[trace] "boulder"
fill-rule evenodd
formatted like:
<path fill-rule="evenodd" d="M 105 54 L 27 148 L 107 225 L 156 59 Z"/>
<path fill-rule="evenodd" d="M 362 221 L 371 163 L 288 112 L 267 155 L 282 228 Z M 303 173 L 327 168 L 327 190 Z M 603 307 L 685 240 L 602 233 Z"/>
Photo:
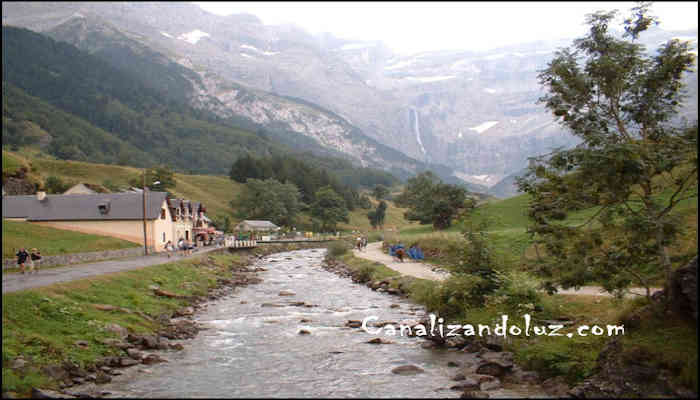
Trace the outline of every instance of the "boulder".
<path fill-rule="evenodd" d="M 127 367 L 139 364 L 139 361 L 133 359 L 129 357 L 122 357 L 120 358 L 119 359 L 119 366 L 123 367 Z"/>
<path fill-rule="evenodd" d="M 451 387 L 450 388 L 450 389 L 460 391 L 473 390 L 477 389 L 478 390 L 480 386 L 479 384 L 480 383 L 475 380 L 468 377 L 465 377 L 465 379 L 459 381 L 459 383 Z"/>
<path fill-rule="evenodd" d="M 480 383 L 496 380 L 499 380 L 495 376 L 482 374 L 478 374 L 474 373 L 476 374 L 469 374 L 468 377 L 475 380 Z"/>
<path fill-rule="evenodd" d="M 68 379 L 69 375 L 67 371 L 62 367 L 54 364 L 55 365 L 49 365 L 42 367 L 42 372 L 53 379 L 57 381 L 62 381 Z"/>
<path fill-rule="evenodd" d="M 80 348 L 85 349 L 89 347 L 89 342 L 88 342 L 84 340 L 79 340 L 74 342 L 74 345 Z"/>
<path fill-rule="evenodd" d="M 390 307 L 390 308 L 394 309 L 392 308 L 398 308 L 401 306 L 398 304 L 391 304 Z"/>
<path fill-rule="evenodd" d="M 138 350 L 134 348 L 131 348 L 126 350 L 127 355 L 133 359 L 138 360 L 140 361 L 143 357 L 142 353 Z"/>
<path fill-rule="evenodd" d="M 698 261 L 696 256 L 689 264 L 674 271 L 672 275 L 670 284 L 671 288 L 672 298 L 670 299 L 671 305 L 676 312 L 693 319 L 697 321 L 698 314 L 697 305 L 697 265 Z"/>
<path fill-rule="evenodd" d="M 10 368 L 13 369 L 20 369 L 24 367 L 27 363 L 23 358 L 15 358 L 10 364 Z"/>
<path fill-rule="evenodd" d="M 356 320 L 348 320 L 345 325 L 346 326 L 352 328 L 360 328 L 362 325 L 362 321 Z"/>
<path fill-rule="evenodd" d="M 489 375 L 499 377 L 504 375 L 507 369 L 503 367 L 498 363 L 487 361 L 485 361 L 478 366 L 475 372 L 478 374 Z"/>
<path fill-rule="evenodd" d="M 194 314 L 194 308 L 192 307 L 185 307 L 175 311 L 174 314 L 175 317 L 179 317 L 190 316 Z"/>
<path fill-rule="evenodd" d="M 463 336 L 452 336 L 445 339 L 445 346 L 449 348 L 462 348 L 466 346 L 468 342 L 467 338 Z"/>
<path fill-rule="evenodd" d="M 472 342 L 468 344 L 461 350 L 468 353 L 476 353 L 482 350 L 482 348 L 480 344 L 476 342 Z"/>
<path fill-rule="evenodd" d="M 307 335 L 311 334 L 311 332 L 305 329 L 300 329 L 302 330 L 299 330 L 298 334 L 303 335 Z"/>
<path fill-rule="evenodd" d="M 414 365 L 404 365 L 393 368 L 391 372 L 395 374 L 402 375 L 413 375 L 421 373 L 425 372 L 424 371 L 423 369 Z"/>
<path fill-rule="evenodd" d="M 453 361 L 448 361 L 447 366 L 450 367 L 459 367 L 461 364 L 457 362 Z"/>
<path fill-rule="evenodd" d="M 481 358 L 486 361 L 494 363 L 505 369 L 509 369 L 513 367 L 513 354 L 509 352 L 486 352 L 481 354 Z"/>
<path fill-rule="evenodd" d="M 556 377 L 550 378 L 542 382 L 541 386 L 547 394 L 558 397 L 563 397 L 567 395 L 570 389 L 563 376 L 557 376 Z"/>
<path fill-rule="evenodd" d="M 283 290 L 278 293 L 278 296 L 295 296 L 296 294 L 296 293 L 289 291 Z"/>
<path fill-rule="evenodd" d="M 128 334 L 128 330 L 118 324 L 114 323 L 110 323 L 105 326 L 105 331 L 112 332 L 116 334 L 120 337 L 122 338 L 127 336 Z"/>
<path fill-rule="evenodd" d="M 141 337 L 140 345 L 141 344 L 144 348 L 149 349 L 158 349 L 158 340 L 156 336 L 152 335 L 145 335 Z"/>
<path fill-rule="evenodd" d="M 141 362 L 146 365 L 149 365 L 157 363 L 167 362 L 167 360 L 163 359 L 163 358 L 156 354 L 151 353 L 143 357 L 142 361 Z"/>
<path fill-rule="evenodd" d="M 475 390 L 477 391 L 467 391 L 463 392 L 460 398 L 464 398 L 473 399 L 471 398 L 477 399 L 490 398 L 489 394 L 481 391 Z"/>
<path fill-rule="evenodd" d="M 501 388 L 501 383 L 499 379 L 495 379 L 486 381 L 480 383 L 480 390 L 482 391 L 486 391 L 493 390 Z"/>
<path fill-rule="evenodd" d="M 370 340 L 365 343 L 374 344 L 390 344 L 394 343 L 394 342 L 380 338 L 374 338 Z"/>
<path fill-rule="evenodd" d="M 184 346 L 180 343 L 170 343 L 169 346 L 170 349 L 173 350 L 180 351 L 184 349 Z"/>
<path fill-rule="evenodd" d="M 460 373 L 456 375 L 451 379 L 454 381 L 462 381 L 466 379 L 466 376 L 462 373 Z"/>
<path fill-rule="evenodd" d="M 32 388 L 31 393 L 31 398 L 46 399 L 66 399 L 75 398 L 77 397 L 65 394 L 56 391 L 45 389 L 36 388 Z"/>

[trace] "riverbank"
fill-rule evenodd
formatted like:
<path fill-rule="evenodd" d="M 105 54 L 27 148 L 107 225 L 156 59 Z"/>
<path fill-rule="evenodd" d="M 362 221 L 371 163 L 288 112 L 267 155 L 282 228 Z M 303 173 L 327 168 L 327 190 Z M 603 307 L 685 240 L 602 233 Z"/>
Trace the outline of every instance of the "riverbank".
<path fill-rule="evenodd" d="M 462 291 L 455 283 L 446 280 L 447 289 L 438 283 L 404 276 L 378 263 L 358 258 L 345 252 L 330 260 L 328 268 L 378 290 L 397 290 L 399 294 L 431 309 L 449 303 L 463 310 L 450 322 L 477 324 L 491 324 L 507 314 L 513 320 L 522 320 L 523 313 L 530 313 L 535 321 L 564 325 L 559 337 L 534 337 L 510 336 L 506 339 L 496 337 L 447 343 L 435 342 L 442 346 L 453 347 L 461 350 L 499 348 L 513 354 L 513 361 L 523 368 L 536 372 L 536 378 L 530 377 L 552 396 L 579 396 L 607 397 L 656 395 L 660 396 L 687 397 L 697 393 L 697 331 L 693 323 L 662 313 L 652 312 L 645 298 L 617 300 L 619 299 L 582 295 L 566 295 L 542 296 L 537 309 L 520 309 L 503 304 L 489 304 L 477 309 L 471 308 L 456 298 L 451 300 L 453 290 Z M 589 335 L 585 337 L 575 335 L 577 326 L 616 324 L 627 327 L 623 335 L 617 338 Z M 596 385 L 591 385 L 587 378 L 597 376 Z M 600 391 L 607 383 L 609 391 Z"/>
<path fill-rule="evenodd" d="M 295 243 L 264 246 L 252 250 L 229 253 L 224 249 L 215 253 L 135 270 L 108 274 L 3 295 L 3 369 L 2 387 L 3 397 L 29 397 L 34 387 L 52 390 L 69 390 L 77 384 L 89 382 L 107 382 L 124 367 L 159 362 L 157 356 L 150 356 L 145 352 L 158 349 L 172 351 L 183 348 L 178 341 L 194 336 L 200 329 L 188 319 L 205 301 L 213 300 L 229 293 L 237 287 L 256 282 L 255 273 L 247 268 L 255 259 L 268 254 L 318 246 L 314 244 Z"/>

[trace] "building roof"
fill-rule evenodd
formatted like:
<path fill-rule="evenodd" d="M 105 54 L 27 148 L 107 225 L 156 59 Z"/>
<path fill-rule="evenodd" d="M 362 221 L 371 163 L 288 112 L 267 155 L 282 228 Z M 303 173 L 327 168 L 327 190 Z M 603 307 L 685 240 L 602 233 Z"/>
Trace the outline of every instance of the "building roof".
<path fill-rule="evenodd" d="M 70 194 L 96 194 L 97 192 L 93 190 L 84 184 L 82 183 L 78 183 L 64 192 L 63 194 L 65 195 Z"/>
<path fill-rule="evenodd" d="M 244 225 L 254 230 L 275 230 L 280 228 L 273 223 L 269 221 L 259 220 L 245 220 L 241 222 L 235 227 L 241 227 Z"/>
<path fill-rule="evenodd" d="M 143 204 L 142 193 L 114 193 L 104 194 L 46 195 L 43 201 L 38 200 L 36 195 L 14 196 L 4 196 L 2 200 L 2 212 L 3 218 L 25 218 L 30 221 L 73 220 L 138 220 L 143 219 Z M 154 219 L 159 218 L 162 204 L 166 197 L 168 192 L 148 192 L 146 196 L 147 201 L 146 208 L 146 219 Z M 106 212 L 100 212 L 100 204 Z"/>

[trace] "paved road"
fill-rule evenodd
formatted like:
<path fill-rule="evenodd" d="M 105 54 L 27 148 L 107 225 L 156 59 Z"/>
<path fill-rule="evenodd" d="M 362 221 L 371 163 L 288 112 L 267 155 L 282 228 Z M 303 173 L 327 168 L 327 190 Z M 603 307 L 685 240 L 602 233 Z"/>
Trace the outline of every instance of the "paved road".
<path fill-rule="evenodd" d="M 155 255 L 135 257 L 126 259 L 105 261 L 81 264 L 75 266 L 41 269 L 38 274 L 24 275 L 17 273 L 4 274 L 2 277 L 2 294 L 50 285 L 55 283 L 66 282 L 114 272 L 136 269 L 169 262 L 186 258 L 191 258 L 223 247 L 208 247 L 195 252 L 189 256 L 176 256 L 169 258 L 165 255 Z"/>
<path fill-rule="evenodd" d="M 432 266 L 409 259 L 402 263 L 397 261 L 392 257 L 381 251 L 382 242 L 376 242 L 367 245 L 364 251 L 353 250 L 353 254 L 357 257 L 381 263 L 392 269 L 397 271 L 403 274 L 425 279 L 436 280 L 443 280 L 449 276 L 449 273 L 434 272 Z M 559 289 L 558 294 L 588 295 L 591 296 L 612 296 L 608 293 L 603 291 L 601 287 L 595 286 L 583 286 L 577 290 L 571 289 Z M 646 294 L 645 288 L 631 288 L 626 297 L 635 297 Z M 651 288 L 652 294 L 657 291 L 661 290 L 661 288 Z"/>

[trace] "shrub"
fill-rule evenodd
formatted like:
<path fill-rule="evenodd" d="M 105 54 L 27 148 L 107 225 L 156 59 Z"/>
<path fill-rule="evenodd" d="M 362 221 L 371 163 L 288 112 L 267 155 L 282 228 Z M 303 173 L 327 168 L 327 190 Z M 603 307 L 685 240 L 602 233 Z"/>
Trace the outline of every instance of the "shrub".
<path fill-rule="evenodd" d="M 327 247 L 327 251 L 326 258 L 331 259 L 335 259 L 347 253 L 349 249 L 349 245 L 343 241 L 334 241 L 329 243 Z"/>
<path fill-rule="evenodd" d="M 513 270 L 505 272 L 495 270 L 494 275 L 499 287 L 489 297 L 487 301 L 492 304 L 505 304 L 514 310 L 521 312 L 531 312 L 542 307 L 541 300 L 541 296 L 538 291 L 539 285 L 539 281 L 526 272 Z"/>
<path fill-rule="evenodd" d="M 488 284 L 484 279 L 478 276 L 467 274 L 455 274 L 440 285 L 432 286 L 426 286 L 418 289 L 415 293 L 415 299 L 419 302 L 425 304 L 427 309 L 445 318 L 453 318 L 465 315 L 466 310 L 470 307 L 478 307 L 484 305 L 484 286 Z"/>
<path fill-rule="evenodd" d="M 371 281 L 373 276 L 373 268 L 370 266 L 363 266 L 353 274 L 354 281 L 358 283 L 365 283 Z"/>
<path fill-rule="evenodd" d="M 369 243 L 381 241 L 385 240 L 384 239 L 384 235 L 380 232 L 371 232 L 367 237 Z"/>

